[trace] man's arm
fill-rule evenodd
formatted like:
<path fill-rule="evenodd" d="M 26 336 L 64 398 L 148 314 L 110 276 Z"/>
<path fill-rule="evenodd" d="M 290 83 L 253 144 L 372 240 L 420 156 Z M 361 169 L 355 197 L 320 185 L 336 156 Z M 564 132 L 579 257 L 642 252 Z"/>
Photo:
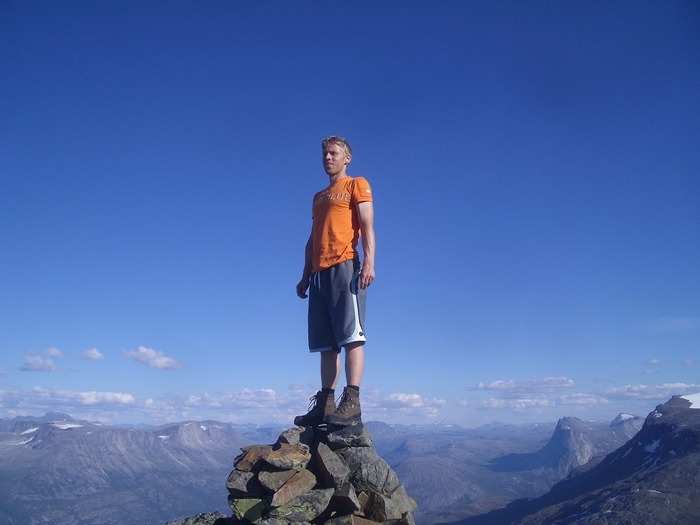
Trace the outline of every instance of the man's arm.
<path fill-rule="evenodd" d="M 311 272 L 311 256 L 312 234 L 310 234 L 306 244 L 305 251 L 305 262 L 303 271 L 302 276 L 299 282 L 296 287 L 297 295 L 301 298 L 306 298 L 307 296 L 306 292 L 308 288 L 309 284 L 309 279 Z"/>
<path fill-rule="evenodd" d="M 359 282 L 361 288 L 367 288 L 375 279 L 374 260 L 375 262 L 375 235 L 373 223 L 373 203 L 369 201 L 357 203 L 357 208 L 360 222 L 361 234 L 364 256 Z"/>

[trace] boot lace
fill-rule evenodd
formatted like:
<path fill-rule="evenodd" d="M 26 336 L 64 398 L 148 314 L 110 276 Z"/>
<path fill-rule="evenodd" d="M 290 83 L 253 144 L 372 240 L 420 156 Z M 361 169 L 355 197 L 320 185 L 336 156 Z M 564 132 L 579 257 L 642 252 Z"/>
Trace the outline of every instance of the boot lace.
<path fill-rule="evenodd" d="M 351 403 L 350 396 L 346 389 L 342 394 L 339 401 L 338 406 L 335 413 L 343 413 L 348 410 Z"/>
<path fill-rule="evenodd" d="M 319 402 L 319 398 L 320 396 L 317 392 L 317 394 L 312 395 L 309 400 L 308 411 L 312 411 L 316 406 Z"/>

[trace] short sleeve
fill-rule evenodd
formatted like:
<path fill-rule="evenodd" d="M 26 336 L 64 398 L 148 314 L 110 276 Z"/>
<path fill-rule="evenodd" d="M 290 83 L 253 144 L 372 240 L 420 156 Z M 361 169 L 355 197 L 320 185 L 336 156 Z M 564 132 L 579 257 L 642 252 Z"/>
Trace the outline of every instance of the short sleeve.
<path fill-rule="evenodd" d="M 373 202 L 372 191 L 368 181 L 363 177 L 355 177 L 353 187 L 351 198 L 351 203 L 356 205 L 362 202 Z"/>

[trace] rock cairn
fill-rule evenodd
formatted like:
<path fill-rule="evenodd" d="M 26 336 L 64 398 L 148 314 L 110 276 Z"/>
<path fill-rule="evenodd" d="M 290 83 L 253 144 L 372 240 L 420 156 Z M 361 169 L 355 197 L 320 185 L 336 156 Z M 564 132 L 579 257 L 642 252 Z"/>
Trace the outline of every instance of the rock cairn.
<path fill-rule="evenodd" d="M 229 494 L 229 505 L 233 512 L 232 523 L 253 523 L 257 525 L 319 524 L 324 525 L 370 525 L 379 523 L 387 525 L 415 525 L 412 513 L 416 507 L 415 501 L 409 497 L 394 471 L 377 453 L 371 438 L 363 424 L 336 429 L 317 427 L 294 427 L 282 432 L 273 445 L 254 445 L 242 448 L 242 453 L 234 459 L 234 469 L 228 477 L 226 484 Z"/>

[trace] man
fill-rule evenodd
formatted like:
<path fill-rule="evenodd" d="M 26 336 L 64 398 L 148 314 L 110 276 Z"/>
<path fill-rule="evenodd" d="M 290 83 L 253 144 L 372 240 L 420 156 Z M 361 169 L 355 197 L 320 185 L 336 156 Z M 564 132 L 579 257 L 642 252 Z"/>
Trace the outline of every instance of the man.
<path fill-rule="evenodd" d="M 369 183 L 362 177 L 350 177 L 346 170 L 352 159 L 352 150 L 347 140 L 341 137 L 332 136 L 322 140 L 322 162 L 329 179 L 329 186 L 314 195 L 312 209 L 312 230 L 306 245 L 304 270 L 296 289 L 298 297 L 305 298 L 309 289 L 308 330 L 310 352 L 320 352 L 322 389 L 313 396 L 308 413 L 295 417 L 294 424 L 304 426 L 326 423 L 343 426 L 359 423 L 361 419 L 359 391 L 364 369 L 364 344 L 366 340 L 364 325 L 366 289 L 375 279 L 374 261 L 375 253 L 372 194 Z M 336 409 L 334 396 L 340 365 L 340 350 L 345 347 L 345 368 L 347 384 Z M 364 258 L 361 266 L 357 249 L 358 239 L 362 239 Z"/>

